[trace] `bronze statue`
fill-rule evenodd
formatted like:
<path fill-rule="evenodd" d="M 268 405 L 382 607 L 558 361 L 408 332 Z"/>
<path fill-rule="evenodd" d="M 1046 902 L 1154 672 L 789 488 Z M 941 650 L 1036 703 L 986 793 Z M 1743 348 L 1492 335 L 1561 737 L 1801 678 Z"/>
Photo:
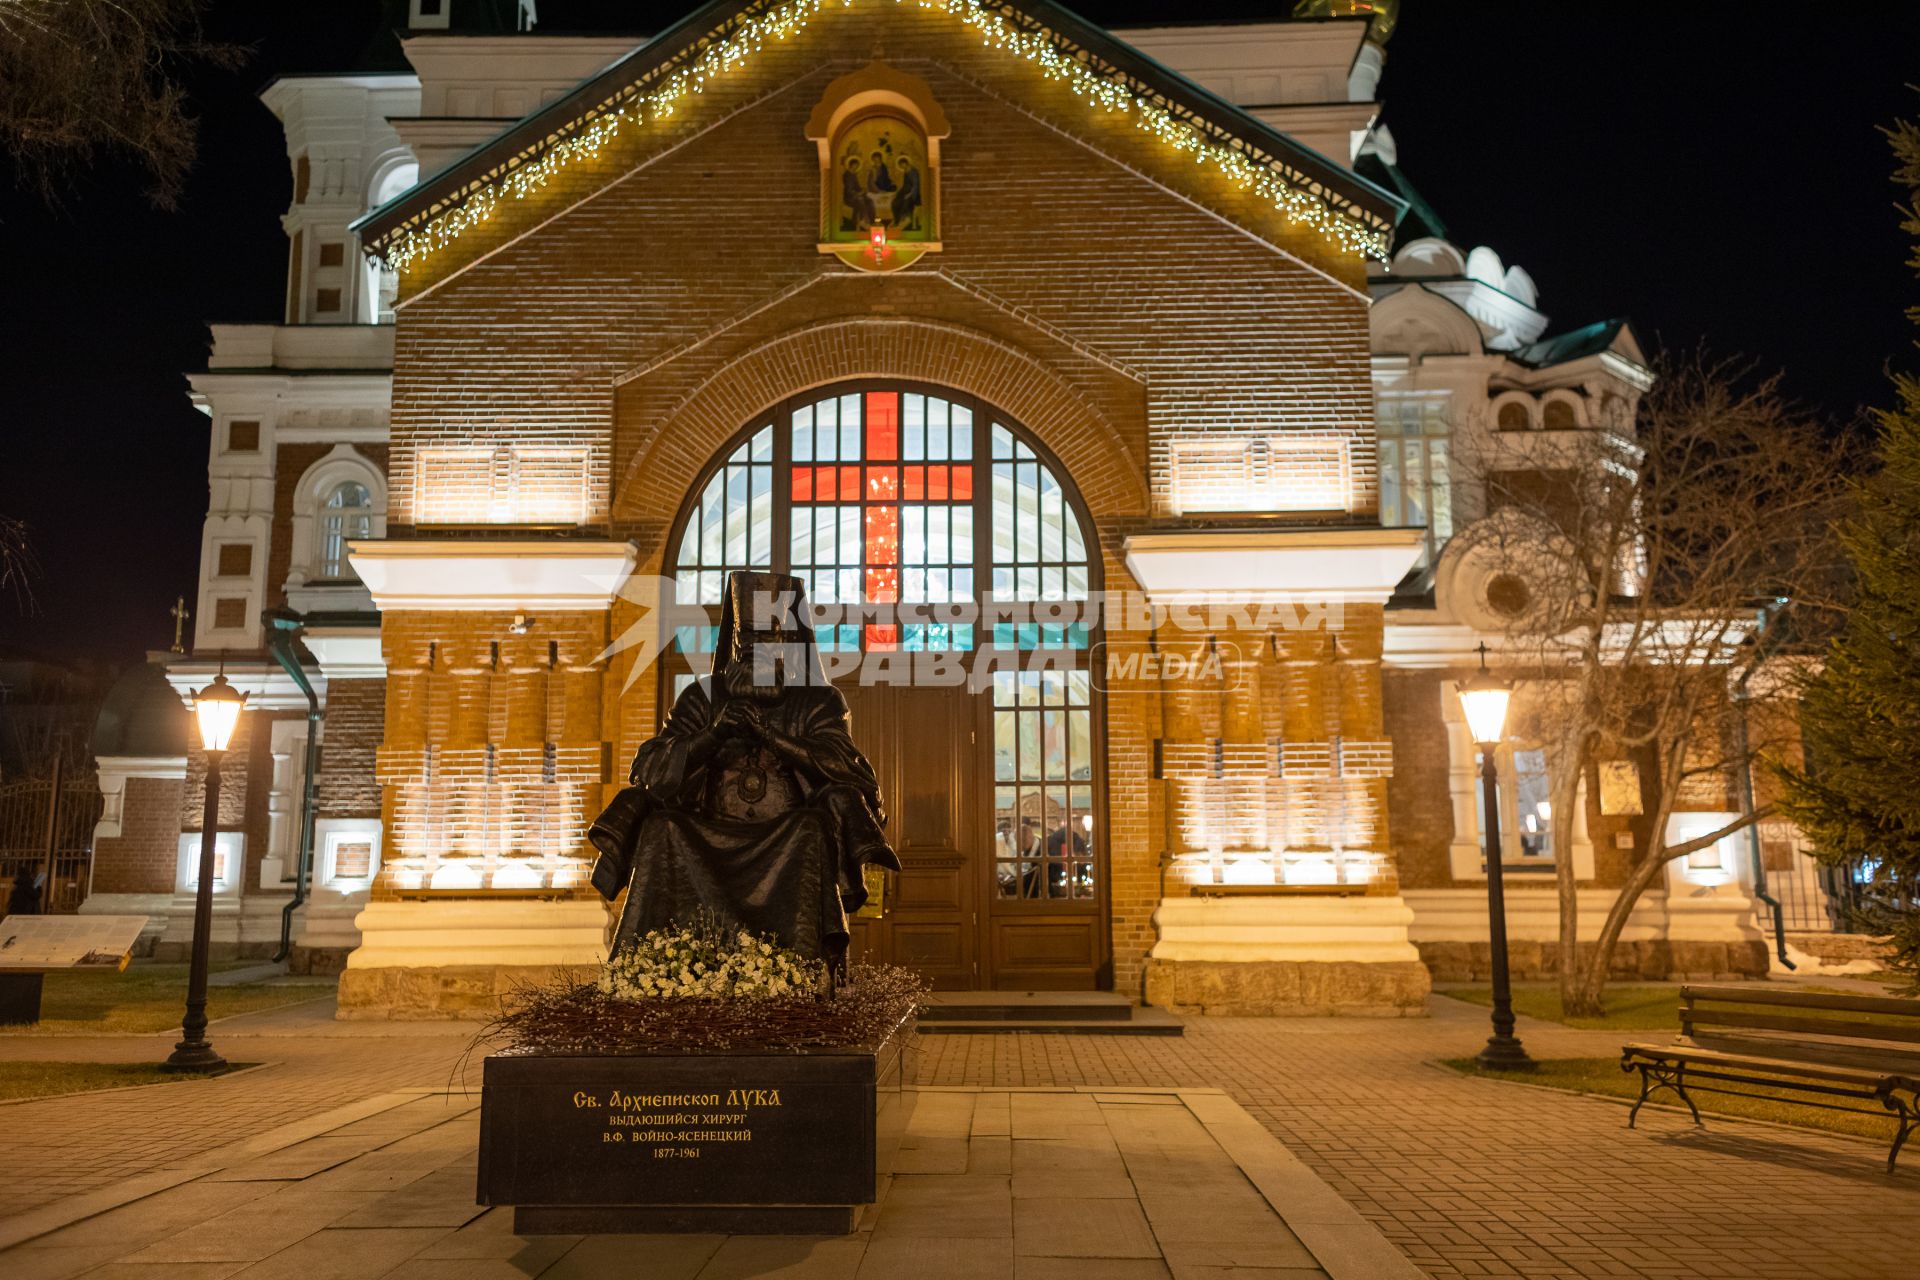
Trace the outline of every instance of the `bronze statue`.
<path fill-rule="evenodd" d="M 626 787 L 592 826 L 588 837 L 600 852 L 591 881 L 609 901 L 628 891 L 612 950 L 615 954 L 651 930 L 709 920 L 777 938 L 781 944 L 841 971 L 850 936 L 847 916 L 866 901 L 864 866 L 900 867 L 882 832 L 885 820 L 875 772 L 851 738 L 846 700 L 822 675 L 799 579 L 773 573 L 733 572 L 724 595 L 711 676 L 698 679 L 678 697 L 661 732 L 638 748 Z"/>

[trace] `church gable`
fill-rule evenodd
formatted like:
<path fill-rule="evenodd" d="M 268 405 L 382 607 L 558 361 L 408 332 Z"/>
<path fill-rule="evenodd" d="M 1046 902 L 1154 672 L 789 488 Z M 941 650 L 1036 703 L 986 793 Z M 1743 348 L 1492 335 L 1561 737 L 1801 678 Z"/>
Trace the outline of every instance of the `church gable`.
<path fill-rule="evenodd" d="M 1367 497 L 1366 297 L 1318 263 L 1305 262 L 1076 134 L 948 63 L 904 55 L 899 73 L 925 87 L 930 138 L 926 218 L 941 246 L 902 272 L 850 272 L 822 251 L 823 179 L 836 176 L 807 134 L 838 138 L 829 121 L 812 128 L 836 83 L 869 75 L 874 63 L 811 60 L 803 70 L 415 296 L 399 329 L 394 427 L 402 446 L 394 505 L 411 508 L 417 458 L 465 458 L 480 443 L 583 451 L 590 464 L 592 518 L 645 523 L 672 515 L 628 488 L 634 465 L 663 463 L 650 447 L 707 380 L 721 378 L 740 417 L 833 376 L 905 374 L 954 383 L 982 336 L 1014 355 L 967 388 L 986 400 L 1017 405 L 1025 389 L 1011 369 L 1038 358 L 1062 384 L 1059 402 L 1082 404 L 1132 478 L 1115 480 L 1115 510 L 1170 509 L 1174 469 L 1149 440 L 1149 419 L 1161 434 L 1301 431 L 1355 459 L 1356 504 Z M 852 366 L 823 357 L 776 379 L 723 373 L 737 357 L 855 317 L 872 322 L 858 332 L 875 340 Z M 703 465 L 718 435 L 671 440 L 674 474 Z"/>
<path fill-rule="evenodd" d="M 1400 205 L 1393 198 L 1043 0 L 990 5 L 971 0 L 902 4 L 881 0 L 824 5 L 817 0 L 725 0 L 706 6 L 605 72 L 359 224 L 364 245 L 400 271 L 406 293 L 415 293 L 727 119 L 831 62 L 843 71 L 874 58 L 906 68 L 925 61 L 944 65 L 1127 165 L 1334 273 L 1357 278 L 1358 258 L 1382 253 Z"/>

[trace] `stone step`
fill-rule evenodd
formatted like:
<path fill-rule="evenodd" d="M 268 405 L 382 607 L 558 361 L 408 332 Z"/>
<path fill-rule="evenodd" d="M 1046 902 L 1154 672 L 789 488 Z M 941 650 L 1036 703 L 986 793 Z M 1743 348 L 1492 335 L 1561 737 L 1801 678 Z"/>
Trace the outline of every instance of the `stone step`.
<path fill-rule="evenodd" d="M 1183 1036 L 1185 1027 L 1181 1020 L 1163 1010 L 1148 1007 L 1132 1009 L 1132 1016 L 1124 1020 L 1102 1019 L 1043 1020 L 1025 1018 L 1011 1019 L 975 1019 L 945 1018 L 929 1020 L 923 1016 L 918 1026 L 921 1035 L 990 1034 L 1058 1034 L 1082 1036 Z"/>
<path fill-rule="evenodd" d="M 1112 992 L 1071 991 L 1048 992 L 978 991 L 933 992 L 925 1001 L 920 1019 L 922 1024 L 937 1021 L 1044 1021 L 1048 1022 L 1127 1021 L 1135 1009 L 1130 999 Z"/>

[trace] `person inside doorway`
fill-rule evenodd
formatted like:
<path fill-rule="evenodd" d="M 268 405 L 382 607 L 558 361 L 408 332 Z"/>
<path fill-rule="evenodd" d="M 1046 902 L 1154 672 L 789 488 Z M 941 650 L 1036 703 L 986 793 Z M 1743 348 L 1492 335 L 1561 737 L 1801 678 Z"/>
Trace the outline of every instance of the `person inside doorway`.
<path fill-rule="evenodd" d="M 1048 872 L 1049 896 L 1059 898 L 1068 896 L 1067 887 L 1070 865 L 1078 867 L 1087 854 L 1088 846 L 1082 834 L 1072 828 L 1070 817 L 1063 814 L 1056 827 L 1047 837 L 1046 848 Z"/>
<path fill-rule="evenodd" d="M 1014 840 L 1012 820 L 1006 817 L 997 819 L 994 846 L 995 872 L 1000 895 L 1005 898 L 1019 896 L 1016 866 L 1018 850 Z"/>
<path fill-rule="evenodd" d="M 1044 842 L 1040 834 L 1039 824 L 1034 819 L 1022 819 L 1019 840 L 1021 898 L 1036 899 L 1046 897 L 1046 866 Z"/>

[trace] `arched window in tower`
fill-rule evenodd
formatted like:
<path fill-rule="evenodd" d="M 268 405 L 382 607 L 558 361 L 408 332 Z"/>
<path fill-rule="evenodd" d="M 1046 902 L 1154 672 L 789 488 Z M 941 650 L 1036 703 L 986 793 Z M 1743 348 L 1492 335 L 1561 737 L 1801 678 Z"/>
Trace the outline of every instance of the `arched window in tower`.
<path fill-rule="evenodd" d="M 1533 425 L 1531 416 L 1526 406 L 1518 401 L 1509 401 L 1500 407 L 1497 416 L 1497 425 L 1499 430 L 1505 432 L 1520 432 L 1530 430 Z"/>
<path fill-rule="evenodd" d="M 371 494 L 365 485 L 355 481 L 345 481 L 334 487 L 321 508 L 320 534 L 319 577 L 324 580 L 354 577 L 348 558 L 350 541 L 372 537 L 373 531 L 373 506 Z"/>
<path fill-rule="evenodd" d="M 1543 408 L 1542 417 L 1543 429 L 1558 431 L 1577 429 L 1578 423 L 1576 413 L 1572 404 L 1565 400 L 1556 398 L 1547 401 Z"/>

